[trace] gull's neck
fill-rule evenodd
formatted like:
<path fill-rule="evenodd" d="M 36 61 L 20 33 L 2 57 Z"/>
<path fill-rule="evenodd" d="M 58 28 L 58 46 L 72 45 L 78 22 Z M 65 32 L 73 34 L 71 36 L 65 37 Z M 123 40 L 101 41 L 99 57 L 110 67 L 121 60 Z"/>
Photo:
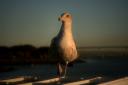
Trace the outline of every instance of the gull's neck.
<path fill-rule="evenodd" d="M 58 36 L 61 37 L 63 36 L 72 37 L 72 22 L 62 22 L 61 28 L 59 33 Z"/>

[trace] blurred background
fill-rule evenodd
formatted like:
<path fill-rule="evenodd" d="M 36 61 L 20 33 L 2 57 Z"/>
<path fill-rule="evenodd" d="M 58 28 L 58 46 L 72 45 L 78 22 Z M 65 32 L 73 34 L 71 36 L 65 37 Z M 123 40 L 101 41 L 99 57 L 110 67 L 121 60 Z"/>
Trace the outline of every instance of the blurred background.
<path fill-rule="evenodd" d="M 73 18 L 73 31 L 74 39 L 76 40 L 77 44 L 78 47 L 82 46 L 86 47 L 91 46 L 128 46 L 128 10 L 128 1 L 126 0 L 66 0 L 62 1 L 58 0 L 51 1 L 51 0 L 11 0 L 0 0 L 0 45 L 4 46 L 8 46 L 19 45 L 29 44 L 33 45 L 37 47 L 44 46 L 49 46 L 52 38 L 59 32 L 61 24 L 58 20 L 58 17 L 64 12 L 68 12 L 72 14 Z"/>

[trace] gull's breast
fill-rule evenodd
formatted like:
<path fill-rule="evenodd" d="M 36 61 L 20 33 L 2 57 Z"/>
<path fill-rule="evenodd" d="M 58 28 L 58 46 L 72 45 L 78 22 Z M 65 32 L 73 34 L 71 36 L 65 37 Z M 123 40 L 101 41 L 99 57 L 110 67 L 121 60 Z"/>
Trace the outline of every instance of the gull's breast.
<path fill-rule="evenodd" d="M 61 43 L 60 49 L 62 53 L 60 54 L 62 54 L 62 58 L 66 61 L 70 61 L 70 62 L 76 59 L 77 57 L 77 53 L 76 46 L 73 40 L 63 40 Z"/>

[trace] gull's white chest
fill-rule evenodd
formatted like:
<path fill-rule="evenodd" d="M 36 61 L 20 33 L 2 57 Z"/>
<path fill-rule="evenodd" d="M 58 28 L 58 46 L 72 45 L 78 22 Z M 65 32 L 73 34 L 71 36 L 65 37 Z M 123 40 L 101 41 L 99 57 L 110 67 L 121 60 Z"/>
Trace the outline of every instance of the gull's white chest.
<path fill-rule="evenodd" d="M 60 46 L 59 46 L 62 54 L 63 56 L 61 57 L 65 58 L 63 59 L 67 61 L 71 61 L 75 59 L 76 59 L 77 55 L 77 52 L 76 47 L 74 41 L 72 37 L 63 36 L 62 40 L 60 42 Z"/>
<path fill-rule="evenodd" d="M 61 47 L 65 48 L 66 47 L 72 47 L 74 43 L 74 41 L 72 37 L 73 36 L 69 36 L 65 35 L 61 38 L 60 43 Z"/>

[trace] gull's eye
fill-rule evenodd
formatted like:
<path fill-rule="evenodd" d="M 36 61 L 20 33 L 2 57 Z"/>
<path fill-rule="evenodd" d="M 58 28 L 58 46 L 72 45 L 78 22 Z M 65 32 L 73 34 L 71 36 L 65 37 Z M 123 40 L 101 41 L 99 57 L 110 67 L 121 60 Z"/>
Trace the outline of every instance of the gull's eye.
<path fill-rule="evenodd" d="M 69 15 L 66 15 L 66 17 L 69 17 Z"/>

